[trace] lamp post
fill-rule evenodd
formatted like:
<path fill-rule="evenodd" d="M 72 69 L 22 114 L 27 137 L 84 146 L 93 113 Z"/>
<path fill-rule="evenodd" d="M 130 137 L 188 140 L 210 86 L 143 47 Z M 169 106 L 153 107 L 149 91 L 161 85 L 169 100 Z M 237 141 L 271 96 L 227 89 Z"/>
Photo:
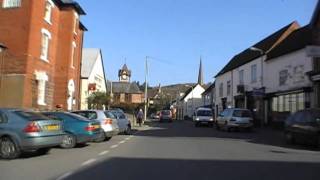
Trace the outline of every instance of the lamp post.
<path fill-rule="evenodd" d="M 4 64 L 4 56 L 5 56 L 4 52 L 7 48 L 4 44 L 0 43 L 0 56 L 1 54 L 0 61 L 0 98 L 2 98 L 3 84 Z"/>
<path fill-rule="evenodd" d="M 262 89 L 264 85 L 263 72 L 264 74 L 263 70 L 263 66 L 264 56 L 266 54 L 265 51 L 259 48 L 255 47 L 251 47 L 250 50 L 253 51 L 260 52 L 261 60 L 261 80 L 260 78 L 261 82 L 261 87 Z M 259 117 L 261 118 L 260 125 L 262 128 L 263 126 L 263 124 L 265 120 L 263 120 L 267 118 L 265 117 Z M 261 110 L 262 113 L 263 111 L 262 116 L 263 116 L 267 114 L 268 113 Z M 264 109 L 264 104 L 260 105 L 262 104 L 259 104 L 262 109 Z M 261 102 L 264 103 L 264 101 Z"/>
<path fill-rule="evenodd" d="M 148 93 L 148 77 L 147 79 L 148 73 L 148 58 L 150 57 L 146 56 L 145 63 L 145 93 L 144 108 L 144 123 L 147 119 L 147 110 L 148 96 L 147 91 Z"/>

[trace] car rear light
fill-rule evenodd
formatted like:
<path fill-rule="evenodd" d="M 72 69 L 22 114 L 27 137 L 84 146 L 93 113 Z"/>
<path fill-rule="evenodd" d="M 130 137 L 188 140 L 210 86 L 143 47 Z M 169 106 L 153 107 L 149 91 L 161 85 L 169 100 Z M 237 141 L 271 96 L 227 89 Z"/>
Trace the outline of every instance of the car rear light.
<path fill-rule="evenodd" d="M 95 127 L 91 125 L 88 126 L 84 128 L 86 129 L 84 130 L 89 131 L 94 131 L 95 129 Z"/>
<path fill-rule="evenodd" d="M 27 133 L 34 133 L 42 131 L 41 130 L 38 124 L 36 123 L 38 122 L 31 122 L 24 128 L 24 132 Z"/>
<path fill-rule="evenodd" d="M 112 123 L 112 119 L 106 119 L 104 124 L 109 125 L 113 124 Z"/>

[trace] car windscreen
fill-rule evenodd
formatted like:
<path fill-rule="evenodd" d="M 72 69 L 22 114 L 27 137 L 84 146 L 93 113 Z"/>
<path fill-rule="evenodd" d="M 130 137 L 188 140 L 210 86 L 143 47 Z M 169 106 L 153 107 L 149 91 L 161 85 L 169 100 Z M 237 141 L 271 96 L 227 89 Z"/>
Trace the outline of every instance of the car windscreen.
<path fill-rule="evenodd" d="M 77 114 L 69 113 L 64 113 L 62 114 L 70 118 L 83 121 L 89 121 L 91 120 L 87 118 Z"/>
<path fill-rule="evenodd" d="M 252 117 L 252 115 L 250 111 L 246 110 L 234 110 L 233 115 L 233 117 Z"/>
<path fill-rule="evenodd" d="M 107 118 L 116 119 L 116 117 L 113 113 L 109 111 L 105 111 L 104 113 Z"/>
<path fill-rule="evenodd" d="M 22 111 L 15 111 L 14 113 L 21 117 L 30 121 L 37 120 L 49 120 L 51 119 L 39 113 L 34 112 Z"/>
<path fill-rule="evenodd" d="M 170 115 L 172 113 L 169 111 L 162 111 L 162 115 Z"/>
<path fill-rule="evenodd" d="M 206 110 L 201 110 L 197 111 L 197 116 L 213 116 L 212 111 Z"/>

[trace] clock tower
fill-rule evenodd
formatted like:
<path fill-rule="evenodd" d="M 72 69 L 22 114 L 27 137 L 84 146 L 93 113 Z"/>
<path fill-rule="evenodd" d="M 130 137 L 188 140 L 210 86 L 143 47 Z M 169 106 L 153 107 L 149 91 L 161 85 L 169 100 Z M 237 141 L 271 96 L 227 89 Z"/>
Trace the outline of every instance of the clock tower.
<path fill-rule="evenodd" d="M 121 82 L 125 82 L 129 83 L 130 82 L 131 74 L 131 69 L 130 71 L 125 63 L 122 68 L 121 70 L 120 68 L 118 75 L 120 83 Z"/>

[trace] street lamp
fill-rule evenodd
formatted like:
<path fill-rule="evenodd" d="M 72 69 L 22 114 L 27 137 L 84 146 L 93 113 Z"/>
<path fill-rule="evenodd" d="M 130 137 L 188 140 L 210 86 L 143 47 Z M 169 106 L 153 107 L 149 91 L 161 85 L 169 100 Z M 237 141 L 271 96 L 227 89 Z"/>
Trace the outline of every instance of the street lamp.
<path fill-rule="evenodd" d="M 262 89 L 264 85 L 263 78 L 263 65 L 264 55 L 266 55 L 265 51 L 259 48 L 255 47 L 251 47 L 250 50 L 253 51 L 260 52 L 261 60 L 261 87 Z M 261 118 L 260 126 L 262 127 L 264 122 L 264 118 L 267 118 L 265 117 Z M 262 106 L 263 108 L 264 110 L 264 105 Z M 264 103 L 263 100 L 262 103 Z M 261 105 L 260 106 L 261 108 Z"/>

